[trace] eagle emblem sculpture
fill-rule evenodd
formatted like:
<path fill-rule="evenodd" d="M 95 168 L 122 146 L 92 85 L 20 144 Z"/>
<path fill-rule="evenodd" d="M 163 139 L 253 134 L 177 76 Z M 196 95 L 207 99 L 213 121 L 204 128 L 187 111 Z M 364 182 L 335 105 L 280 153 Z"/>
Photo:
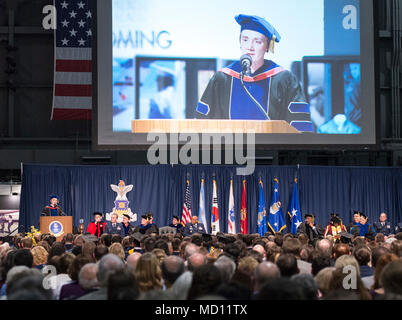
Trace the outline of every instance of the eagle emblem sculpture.
<path fill-rule="evenodd" d="M 112 214 L 117 214 L 118 216 L 117 222 L 121 222 L 124 214 L 129 215 L 132 223 L 137 220 L 137 215 L 132 213 L 129 207 L 129 202 L 127 197 L 127 193 L 133 189 L 133 185 L 128 185 L 126 186 L 124 181 L 121 179 L 118 185 L 111 184 L 110 186 L 113 191 L 117 193 L 114 203 L 115 203 L 115 207 L 114 207 L 112 212 L 106 214 L 106 220 L 110 220 Z"/>

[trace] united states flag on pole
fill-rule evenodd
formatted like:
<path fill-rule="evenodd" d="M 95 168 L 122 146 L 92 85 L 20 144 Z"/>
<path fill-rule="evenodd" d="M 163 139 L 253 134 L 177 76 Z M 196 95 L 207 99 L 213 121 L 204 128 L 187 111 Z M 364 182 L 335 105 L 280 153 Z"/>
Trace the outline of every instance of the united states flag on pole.
<path fill-rule="evenodd" d="M 191 202 L 190 185 L 189 181 L 187 178 L 186 185 L 185 198 L 184 202 L 183 207 L 181 222 L 185 227 L 186 223 L 191 222 L 192 213 L 191 212 Z"/>
<path fill-rule="evenodd" d="M 55 58 L 53 99 L 51 120 L 90 120 L 92 115 L 92 12 L 90 6 L 90 0 L 55 0 L 55 4 L 57 15 L 57 28 L 55 31 Z"/>

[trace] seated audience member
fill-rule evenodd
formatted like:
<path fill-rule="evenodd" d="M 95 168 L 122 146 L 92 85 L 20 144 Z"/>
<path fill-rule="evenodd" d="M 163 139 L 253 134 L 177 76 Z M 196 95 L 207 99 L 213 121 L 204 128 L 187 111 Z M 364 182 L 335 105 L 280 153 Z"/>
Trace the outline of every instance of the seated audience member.
<path fill-rule="evenodd" d="M 323 237 L 324 231 L 322 227 L 318 224 L 315 223 L 315 216 L 312 214 L 306 214 L 305 217 L 305 221 L 301 224 L 299 226 L 297 230 L 297 236 L 300 234 L 305 234 L 310 242 L 311 243 L 315 242 L 314 241 Z"/>
<path fill-rule="evenodd" d="M 172 221 L 173 222 L 168 225 L 171 227 L 176 228 L 177 232 L 181 232 L 183 228 L 183 225 L 181 224 L 179 216 L 173 216 Z"/>
<path fill-rule="evenodd" d="M 61 289 L 63 285 L 73 282 L 68 273 L 68 272 L 72 264 L 76 257 L 71 253 L 63 253 L 58 260 L 56 267 L 57 273 L 58 274 L 54 276 L 54 281 L 51 277 L 49 281 L 53 281 L 56 284 L 54 288 L 53 287 L 53 292 L 55 300 L 59 299 Z"/>
<path fill-rule="evenodd" d="M 46 264 L 48 260 L 48 253 L 44 247 L 40 246 L 36 246 L 31 249 L 31 251 L 33 258 L 33 267 L 38 269 L 41 270 Z"/>
<path fill-rule="evenodd" d="M 159 262 L 156 256 L 149 252 L 147 252 L 142 255 L 138 261 L 135 271 L 135 276 L 137 280 L 139 287 L 140 293 L 150 291 L 156 289 L 162 289 L 163 286 L 162 281 L 162 274 Z"/>
<path fill-rule="evenodd" d="M 293 254 L 289 254 L 283 253 L 285 254 L 280 255 L 276 263 L 280 270 L 281 276 L 286 278 L 290 278 L 292 275 L 297 274 L 299 273 L 299 269 L 297 265 L 297 260 Z"/>
<path fill-rule="evenodd" d="M 42 273 L 37 269 L 28 269 L 14 275 L 7 283 L 7 300 L 52 300 L 52 293 L 50 289 L 46 289 L 43 285 L 44 277 Z"/>
<path fill-rule="evenodd" d="M 333 250 L 333 260 L 336 261 L 340 256 L 345 255 L 349 255 L 351 254 L 351 250 L 349 245 L 344 243 L 340 243 L 336 245 L 335 246 Z"/>
<path fill-rule="evenodd" d="M 109 247 L 109 254 L 113 254 L 120 258 L 124 263 L 125 260 L 125 255 L 123 247 L 120 243 L 116 242 Z"/>
<path fill-rule="evenodd" d="M 189 236 L 195 233 L 199 233 L 202 234 L 206 233 L 206 230 L 204 224 L 199 222 L 197 216 L 192 216 L 191 221 L 186 224 L 183 231 L 183 235 L 185 236 Z"/>
<path fill-rule="evenodd" d="M 21 247 L 25 249 L 30 249 L 28 250 L 32 249 L 33 245 L 33 241 L 31 237 L 26 237 L 21 240 Z"/>
<path fill-rule="evenodd" d="M 371 287 L 370 293 L 373 299 L 379 298 L 379 297 L 384 295 L 384 289 L 382 285 L 380 283 L 380 278 L 384 268 L 388 264 L 393 261 L 397 261 L 399 259 L 396 255 L 389 253 L 382 255 L 378 260 L 376 264 L 374 275 L 374 282 Z"/>
<path fill-rule="evenodd" d="M 94 262 L 92 257 L 80 254 L 80 255 L 76 256 L 74 260 L 70 266 L 68 270 L 68 274 L 71 280 L 71 283 L 66 284 L 61 287 L 59 296 L 59 300 L 70 299 L 74 299 L 78 298 L 87 292 L 79 285 L 79 274 L 82 268 L 86 265 Z"/>
<path fill-rule="evenodd" d="M 199 267 L 194 270 L 192 280 L 191 286 L 189 290 L 187 300 L 193 300 L 208 295 L 215 294 L 217 289 L 222 283 L 222 279 L 221 274 L 218 269 L 214 265 L 210 264 L 206 264 Z"/>
<path fill-rule="evenodd" d="M 103 214 L 99 212 L 95 212 L 93 213 L 94 217 L 94 221 L 89 223 L 87 230 L 87 232 L 100 238 L 105 231 L 105 228 L 107 223 L 102 221 Z"/>
<path fill-rule="evenodd" d="M 162 277 L 163 278 L 166 289 L 170 289 L 177 279 L 178 278 L 185 272 L 185 267 L 184 260 L 181 258 L 177 256 L 168 256 L 163 260 L 161 265 Z"/>
<path fill-rule="evenodd" d="M 137 300 L 140 294 L 138 284 L 133 274 L 124 270 L 123 272 L 119 273 L 114 273 L 109 276 L 107 288 L 107 300 Z"/>
<path fill-rule="evenodd" d="M 286 277 L 280 277 L 271 280 L 264 285 L 256 296 L 256 300 L 281 300 L 279 301 L 288 300 L 305 300 L 302 289 L 298 285 L 295 281 L 293 281 Z"/>
<path fill-rule="evenodd" d="M 350 272 L 346 272 L 341 268 L 337 268 L 333 271 L 331 280 L 329 286 L 329 293 L 326 298 L 327 300 L 334 299 L 334 298 L 330 296 L 336 292 L 342 292 L 341 296 L 347 299 L 350 294 L 356 295 L 357 299 L 362 300 L 371 300 L 371 296 L 361 280 L 360 275 L 356 273 L 356 278 L 350 281 Z M 350 284 L 350 287 L 345 287 L 345 283 Z M 342 258 L 347 256 L 341 256 L 338 260 Z M 354 259 L 353 257 L 350 258 Z M 353 283 L 350 282 L 353 281 Z"/>
<path fill-rule="evenodd" d="M 323 269 L 331 266 L 331 261 L 330 256 L 329 256 L 318 251 L 314 251 L 312 255 L 311 272 L 312 275 L 315 276 Z"/>
<path fill-rule="evenodd" d="M 228 282 L 223 282 L 216 290 L 216 294 L 228 300 L 250 300 L 252 296 L 252 291 L 246 286 L 241 283 L 234 281 L 230 281 Z"/>
<path fill-rule="evenodd" d="M 134 227 L 130 222 L 131 217 L 127 214 L 123 214 L 123 218 L 122 224 L 124 233 L 123 236 L 128 236 L 134 233 Z"/>
<path fill-rule="evenodd" d="M 65 248 L 65 252 L 72 252 L 73 246 L 74 235 L 71 233 L 69 233 L 64 237 L 64 241 L 63 241 Z"/>
<path fill-rule="evenodd" d="M 125 235 L 122 223 L 117 222 L 118 216 L 116 213 L 112 213 L 110 219 L 111 219 L 110 222 L 105 225 L 104 232 L 110 234 L 114 235 L 117 234 L 123 237 L 125 236 Z"/>
<path fill-rule="evenodd" d="M 254 295 L 257 295 L 261 289 L 265 284 L 266 283 L 272 280 L 280 277 L 281 275 L 280 271 L 277 265 L 271 262 L 267 261 L 264 261 L 261 263 L 255 268 L 254 273 Z"/>
<path fill-rule="evenodd" d="M 303 297 L 306 300 L 318 300 L 319 296 L 319 291 L 316 283 L 312 275 L 310 274 L 296 274 L 291 277 L 290 280 L 297 284 L 300 289 L 301 289 Z"/>
<path fill-rule="evenodd" d="M 283 241 L 282 249 L 284 254 L 290 254 L 294 255 L 297 260 L 297 266 L 299 270 L 300 273 L 305 273 L 310 274 L 311 272 L 311 263 L 301 260 L 300 256 L 301 248 L 302 250 L 302 245 L 300 241 L 298 239 L 294 238 L 288 238 Z"/>
<path fill-rule="evenodd" d="M 371 261 L 371 252 L 369 248 L 365 246 L 360 247 L 355 249 L 353 254 L 359 264 L 360 268 L 360 275 L 366 287 L 369 288 L 371 287 L 374 281 L 374 269 L 368 265 Z"/>
<path fill-rule="evenodd" d="M 384 212 L 383 211 L 380 215 L 379 220 L 378 222 L 374 222 L 373 225 L 374 229 L 377 234 L 380 233 L 385 234 L 383 235 L 388 236 L 393 233 L 393 231 L 391 223 L 388 221 L 387 220 L 387 214 Z"/>
<path fill-rule="evenodd" d="M 390 248 L 391 252 L 398 256 L 400 259 L 402 256 L 402 240 L 396 240 L 391 243 L 391 247 Z"/>
<path fill-rule="evenodd" d="M 324 298 L 329 292 L 329 287 L 332 277 L 333 271 L 337 270 L 336 269 L 335 267 L 327 267 L 318 272 L 318 273 L 314 278 L 317 284 L 319 291 L 319 298 Z"/>
<path fill-rule="evenodd" d="M 383 286 L 384 290 L 384 294 L 386 299 L 396 299 L 400 300 L 402 297 L 402 262 L 400 258 L 387 264 L 384 268 L 381 274 L 380 278 L 380 282 Z"/>
<path fill-rule="evenodd" d="M 221 256 L 217 258 L 213 264 L 218 268 L 221 273 L 223 283 L 224 282 L 229 282 L 231 279 L 236 269 L 236 265 L 232 259 L 226 256 Z"/>
<path fill-rule="evenodd" d="M 94 254 L 93 255 L 96 262 L 100 261 L 100 260 L 104 255 L 108 254 L 109 250 L 105 245 L 101 244 L 99 246 L 98 244 L 94 250 Z"/>
<path fill-rule="evenodd" d="M 107 300 L 107 287 L 109 276 L 114 273 L 119 273 L 123 272 L 124 268 L 124 264 L 122 260 L 115 255 L 109 253 L 103 257 L 99 262 L 98 267 L 97 278 L 99 283 L 100 289 L 84 295 L 79 298 L 79 300 Z"/>
<path fill-rule="evenodd" d="M 138 263 L 138 261 L 142 255 L 142 254 L 138 252 L 135 252 L 131 254 L 127 257 L 126 269 L 131 272 L 135 275 L 135 270 Z"/>

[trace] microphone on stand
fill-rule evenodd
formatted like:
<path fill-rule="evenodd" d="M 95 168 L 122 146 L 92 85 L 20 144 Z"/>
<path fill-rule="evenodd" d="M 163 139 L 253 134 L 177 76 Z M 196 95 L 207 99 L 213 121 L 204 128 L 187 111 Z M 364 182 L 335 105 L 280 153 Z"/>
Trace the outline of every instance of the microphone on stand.
<path fill-rule="evenodd" d="M 250 68 L 252 64 L 252 59 L 249 55 L 245 54 L 240 57 L 240 61 L 242 68 L 242 73 L 243 77 L 245 75 L 249 76 L 251 73 Z"/>
<path fill-rule="evenodd" d="M 252 95 L 248 90 L 244 84 L 244 77 L 245 75 L 249 76 L 251 73 L 252 57 L 251 59 L 250 55 L 245 54 L 240 57 L 240 62 L 242 69 L 241 73 L 240 74 L 240 78 L 241 84 L 246 93 L 250 98 L 257 106 L 263 113 L 266 119 L 266 120 L 270 120 L 270 118 L 267 113 L 261 105 Z"/>

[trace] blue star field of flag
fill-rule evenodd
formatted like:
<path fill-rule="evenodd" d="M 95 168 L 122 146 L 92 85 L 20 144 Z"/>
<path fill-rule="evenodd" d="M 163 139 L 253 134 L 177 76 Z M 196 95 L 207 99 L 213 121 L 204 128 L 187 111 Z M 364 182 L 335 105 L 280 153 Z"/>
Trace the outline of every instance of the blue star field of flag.
<path fill-rule="evenodd" d="M 73 47 L 90 48 L 92 44 L 92 12 L 88 0 L 63 0 L 63 2 L 59 1 L 56 2 L 57 16 L 56 47 Z"/>

